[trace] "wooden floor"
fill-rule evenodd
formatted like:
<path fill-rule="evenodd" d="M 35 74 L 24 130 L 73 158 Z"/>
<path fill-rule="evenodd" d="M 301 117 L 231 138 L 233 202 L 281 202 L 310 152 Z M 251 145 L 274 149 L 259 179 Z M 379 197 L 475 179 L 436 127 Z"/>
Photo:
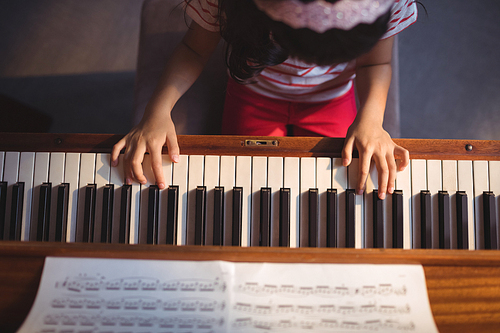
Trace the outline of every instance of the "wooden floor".
<path fill-rule="evenodd" d="M 388 264 L 422 264 L 425 272 L 429 299 L 436 324 L 441 333 L 490 332 L 498 332 L 500 325 L 500 252 L 492 251 L 441 250 L 323 249 L 256 248 L 173 246 L 86 244 L 71 244 L 20 242 L 0 242 L 0 326 L 0 332 L 15 332 L 27 315 L 34 300 L 46 256 L 81 257 L 91 257 L 174 260 L 223 260 L 237 262 L 361 263 Z"/>

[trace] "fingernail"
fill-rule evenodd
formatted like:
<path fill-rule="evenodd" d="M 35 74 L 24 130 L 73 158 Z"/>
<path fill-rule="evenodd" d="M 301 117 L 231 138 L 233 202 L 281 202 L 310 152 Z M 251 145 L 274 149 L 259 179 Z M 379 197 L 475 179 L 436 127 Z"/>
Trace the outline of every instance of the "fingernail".
<path fill-rule="evenodd" d="M 173 155 L 172 157 L 172 161 L 176 163 L 179 162 L 179 156 L 177 155 Z"/>
<path fill-rule="evenodd" d="M 159 183 L 158 185 L 159 189 L 164 189 L 165 185 L 164 183 Z"/>
<path fill-rule="evenodd" d="M 395 187 L 389 187 L 388 192 L 391 194 L 393 194 L 395 189 L 393 188 Z"/>
<path fill-rule="evenodd" d="M 133 184 L 132 183 L 132 180 L 129 178 L 126 179 L 126 184 L 129 185 Z"/>
<path fill-rule="evenodd" d="M 363 190 L 358 190 L 357 193 L 357 195 L 362 195 L 363 194 Z"/>
<path fill-rule="evenodd" d="M 380 192 L 379 194 L 379 198 L 382 200 L 384 200 L 386 196 L 386 193 L 384 192 Z"/>
<path fill-rule="evenodd" d="M 145 180 L 144 180 L 140 182 L 143 186 L 144 185 L 148 182 Z"/>
<path fill-rule="evenodd" d="M 342 163 L 344 167 L 348 166 L 349 160 L 348 159 L 344 159 L 343 158 Z"/>
<path fill-rule="evenodd" d="M 118 165 L 118 161 L 117 160 L 113 160 L 112 162 L 111 160 L 111 165 L 112 167 L 116 167 Z"/>

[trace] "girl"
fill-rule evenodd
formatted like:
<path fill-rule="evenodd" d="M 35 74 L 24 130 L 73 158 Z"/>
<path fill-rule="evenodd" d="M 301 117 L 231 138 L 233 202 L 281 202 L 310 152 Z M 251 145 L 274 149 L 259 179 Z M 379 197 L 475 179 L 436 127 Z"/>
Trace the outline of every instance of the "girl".
<path fill-rule="evenodd" d="M 393 193 L 397 169 L 395 157 L 402 159 L 398 169 L 403 170 L 409 163 L 409 152 L 394 143 L 382 126 L 388 90 L 390 85 L 393 36 L 416 21 L 417 14 L 415 2 L 410 0 L 185 0 L 187 13 L 193 20 L 186 35 L 169 60 L 160 81 L 140 123 L 113 147 L 112 164 L 117 166 L 119 153 L 125 147 L 124 165 L 127 185 L 134 180 L 146 184 L 142 168 L 144 152 L 149 152 L 156 181 L 160 189 L 165 187 L 161 164 L 161 148 L 166 143 L 171 159 L 176 163 L 180 157 L 174 125 L 170 113 L 176 102 L 198 77 L 208 59 L 222 37 L 227 42 L 226 61 L 231 77 L 228 82 L 222 126 L 223 134 L 284 136 L 289 135 L 346 137 L 342 154 L 344 167 L 349 165 L 354 147 L 359 151 L 360 160 L 357 193 L 361 195 L 369 172 L 371 160 L 375 162 L 379 177 L 379 198 L 384 199 L 387 192 Z M 360 107 L 357 111 L 354 93 L 354 76 Z"/>

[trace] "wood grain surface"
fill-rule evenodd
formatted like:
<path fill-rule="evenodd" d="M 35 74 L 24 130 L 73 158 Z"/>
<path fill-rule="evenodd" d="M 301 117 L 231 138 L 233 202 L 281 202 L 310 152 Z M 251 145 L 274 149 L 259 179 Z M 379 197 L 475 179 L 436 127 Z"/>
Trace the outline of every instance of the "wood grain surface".
<path fill-rule="evenodd" d="M 84 244 L 70 243 L 0 242 L 0 326 L 0 332 L 15 332 L 27 315 L 35 297 L 42 272 L 44 260 L 47 256 L 144 259 L 169 260 L 223 260 L 235 262 L 333 263 L 410 264 L 420 264 L 424 267 L 430 304 L 438 328 L 441 333 L 452 332 L 498 332 L 500 325 L 500 251 L 437 250 L 356 249 L 280 248 L 198 247 L 192 246 Z"/>

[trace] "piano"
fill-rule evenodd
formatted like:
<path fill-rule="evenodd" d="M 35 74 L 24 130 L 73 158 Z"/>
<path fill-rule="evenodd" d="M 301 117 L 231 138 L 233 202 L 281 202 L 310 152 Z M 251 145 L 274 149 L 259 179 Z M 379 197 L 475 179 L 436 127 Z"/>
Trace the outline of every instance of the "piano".
<path fill-rule="evenodd" d="M 398 174 L 395 193 L 382 201 L 377 198 L 376 170 L 371 171 L 364 195 L 355 195 L 353 190 L 357 172 L 357 158 L 349 168 L 342 167 L 340 161 L 343 140 L 331 138 L 297 138 L 218 136 L 180 136 L 181 162 L 173 164 L 164 154 L 163 168 L 167 179 L 167 188 L 161 191 L 155 186 L 146 154 L 144 165 L 149 184 L 125 186 L 121 169 L 109 167 L 109 152 L 121 136 L 94 134 L 22 134 L 0 133 L 0 327 L 1 332 L 14 332 L 27 314 L 35 296 L 45 256 L 60 256 L 153 259 L 355 263 L 418 263 L 424 266 L 431 307 L 440 332 L 497 331 L 500 326 L 500 257 L 498 250 L 500 243 L 500 141 L 399 139 L 395 141 L 410 151 L 411 163 L 405 171 Z"/>

